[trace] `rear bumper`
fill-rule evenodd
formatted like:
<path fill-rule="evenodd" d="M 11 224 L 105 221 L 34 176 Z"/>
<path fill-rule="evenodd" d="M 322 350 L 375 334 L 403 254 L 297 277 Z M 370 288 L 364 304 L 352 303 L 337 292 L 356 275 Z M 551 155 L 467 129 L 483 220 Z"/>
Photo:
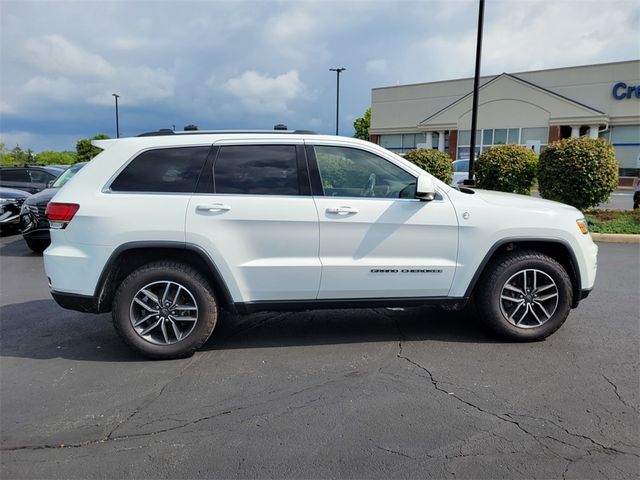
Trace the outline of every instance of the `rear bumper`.
<path fill-rule="evenodd" d="M 23 238 L 31 240 L 37 240 L 50 241 L 50 233 L 48 228 L 46 229 L 41 229 L 26 231 L 22 231 Z"/>
<path fill-rule="evenodd" d="M 66 309 L 78 311 L 86 313 L 99 313 L 99 303 L 97 297 L 61 292 L 57 292 L 51 289 L 50 293 L 57 304 Z"/>

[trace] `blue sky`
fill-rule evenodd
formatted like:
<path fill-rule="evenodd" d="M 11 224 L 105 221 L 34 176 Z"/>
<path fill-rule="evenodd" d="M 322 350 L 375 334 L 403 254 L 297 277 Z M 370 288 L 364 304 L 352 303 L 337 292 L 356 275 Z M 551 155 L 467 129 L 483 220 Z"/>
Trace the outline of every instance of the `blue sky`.
<path fill-rule="evenodd" d="M 122 1 L 0 0 L 0 139 L 9 149 L 17 144 L 38 151 L 49 149 L 74 149 L 77 139 L 104 132 L 115 137 L 113 92 L 119 93 L 121 134 L 126 136 L 160 128 L 181 128 L 191 122 L 208 129 L 271 128 L 276 123 L 328 133 L 335 130 L 335 75 L 328 68 L 340 66 L 348 68 L 341 77 L 340 133 L 351 136 L 353 120 L 370 105 L 371 87 L 449 79 L 473 75 L 477 1 L 377 1 L 283 1 L 276 0 L 246 1 L 188 0 Z M 636 1 L 486 1 L 482 73 L 489 74 L 640 58 L 640 4 Z"/>

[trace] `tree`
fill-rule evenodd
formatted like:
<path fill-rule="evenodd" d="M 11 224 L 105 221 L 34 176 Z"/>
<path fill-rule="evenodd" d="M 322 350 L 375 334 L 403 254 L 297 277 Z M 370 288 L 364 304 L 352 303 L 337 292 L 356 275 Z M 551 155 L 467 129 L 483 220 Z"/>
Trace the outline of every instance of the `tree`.
<path fill-rule="evenodd" d="M 25 152 L 21 147 L 17 144 L 10 152 L 13 159 L 14 165 L 25 165 L 29 163 L 34 157 L 30 154 L 31 150 L 30 149 Z"/>
<path fill-rule="evenodd" d="M 105 134 L 98 134 L 93 137 L 88 139 L 82 139 L 77 141 L 76 148 L 77 155 L 76 162 L 87 162 L 100 153 L 103 150 L 94 146 L 90 144 L 92 140 L 109 139 L 110 137 Z"/>
<path fill-rule="evenodd" d="M 363 116 L 357 118 L 354 122 L 354 127 L 355 131 L 354 138 L 369 140 L 369 131 L 371 120 L 371 108 L 369 107 L 365 112 Z"/>
<path fill-rule="evenodd" d="M 35 157 L 35 163 L 45 165 L 70 165 L 76 163 L 76 159 L 77 157 L 76 152 L 68 151 L 45 151 L 38 153 Z"/>

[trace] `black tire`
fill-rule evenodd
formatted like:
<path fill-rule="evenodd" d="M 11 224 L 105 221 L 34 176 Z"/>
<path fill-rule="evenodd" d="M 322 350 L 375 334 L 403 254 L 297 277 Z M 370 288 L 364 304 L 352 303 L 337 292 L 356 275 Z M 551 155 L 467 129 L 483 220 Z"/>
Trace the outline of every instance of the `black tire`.
<path fill-rule="evenodd" d="M 147 357 L 155 359 L 170 359 L 189 357 L 206 342 L 215 328 L 217 319 L 217 304 L 214 293 L 206 278 L 195 269 L 185 264 L 177 262 L 155 262 L 143 266 L 132 272 L 121 284 L 116 291 L 112 306 L 112 316 L 115 329 L 127 345 Z M 187 289 L 195 301 L 197 309 L 197 319 L 193 328 L 185 337 L 170 344 L 157 344 L 147 340 L 140 335 L 133 326 L 130 313 L 134 299 L 141 289 L 154 282 L 174 282 Z"/>
<path fill-rule="evenodd" d="M 550 257 L 535 251 L 515 251 L 501 256 L 491 263 L 481 277 L 476 293 L 476 303 L 480 314 L 492 330 L 499 336 L 505 339 L 516 341 L 537 341 L 542 340 L 555 332 L 565 321 L 571 309 L 573 293 L 572 284 L 569 276 L 563 267 L 557 261 Z M 511 294 L 506 296 L 514 295 L 514 300 L 503 300 L 503 289 L 506 285 L 507 281 L 513 278 L 518 279 L 524 270 L 529 270 L 529 275 L 532 275 L 532 270 L 543 273 L 549 277 L 540 276 L 547 280 L 552 279 L 555 284 L 555 290 L 552 286 L 547 292 L 557 292 L 557 304 L 553 313 L 540 325 L 536 325 L 534 314 L 525 313 L 525 317 L 528 324 L 524 323 L 520 326 L 514 325 L 523 310 L 514 314 L 513 310 L 518 307 L 520 300 L 518 294 Z M 527 301 L 532 297 L 526 297 L 522 301 L 522 306 L 527 308 Z M 537 315 L 543 317 L 539 306 L 535 306 Z M 513 304 L 512 311 L 504 311 Z M 537 298 L 544 298 L 549 295 L 541 295 Z M 514 317 L 513 321 L 508 320 L 510 316 Z M 547 314 L 550 309 L 547 304 Z"/>
<path fill-rule="evenodd" d="M 33 252 L 38 253 L 42 253 L 49 246 L 50 242 L 45 240 L 41 240 L 29 239 L 25 238 L 25 241 L 27 245 Z"/>

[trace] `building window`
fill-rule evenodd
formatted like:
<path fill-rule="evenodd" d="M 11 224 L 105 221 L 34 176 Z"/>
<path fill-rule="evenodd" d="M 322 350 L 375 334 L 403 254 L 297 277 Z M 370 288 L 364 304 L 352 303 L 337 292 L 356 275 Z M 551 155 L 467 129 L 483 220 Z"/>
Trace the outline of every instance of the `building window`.
<path fill-rule="evenodd" d="M 395 153 L 401 154 L 416 149 L 418 145 L 424 145 L 426 142 L 426 137 L 424 133 L 412 134 L 400 134 L 380 135 L 380 146 L 381 146 Z M 437 149 L 437 135 L 434 135 L 434 139 L 433 141 Z"/>
<path fill-rule="evenodd" d="M 381 146 L 391 151 L 398 153 L 402 153 L 402 135 L 392 134 L 394 135 L 380 135 L 380 146 Z"/>
<path fill-rule="evenodd" d="M 635 176 L 640 174 L 640 125 L 627 125 L 623 126 L 616 126 L 610 127 L 609 131 L 601 132 L 600 136 L 608 140 L 613 144 L 616 154 L 616 158 L 620 166 L 619 171 L 619 176 Z"/>
<path fill-rule="evenodd" d="M 494 146 L 506 144 L 516 144 L 525 145 L 529 144 L 538 153 L 548 142 L 548 127 L 540 127 L 538 128 L 481 129 L 476 131 L 476 156 Z M 468 159 L 470 150 L 470 130 L 460 130 L 458 133 L 458 146 L 457 159 Z"/>

